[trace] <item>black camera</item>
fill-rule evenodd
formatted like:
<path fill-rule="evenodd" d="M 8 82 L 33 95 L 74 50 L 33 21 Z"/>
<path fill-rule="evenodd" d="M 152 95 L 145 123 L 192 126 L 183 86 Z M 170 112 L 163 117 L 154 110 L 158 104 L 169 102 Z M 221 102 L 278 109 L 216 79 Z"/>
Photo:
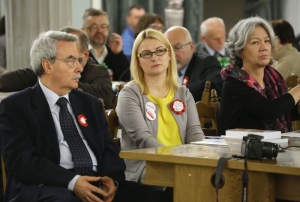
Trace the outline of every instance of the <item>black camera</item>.
<path fill-rule="evenodd" d="M 256 135 L 252 134 L 248 134 L 248 136 L 244 136 L 243 139 L 243 141 L 241 147 L 241 154 L 245 157 L 249 159 L 260 159 L 265 158 L 269 159 L 276 158 L 278 154 L 279 148 L 278 144 L 274 143 L 266 142 L 262 142 L 263 136 Z"/>

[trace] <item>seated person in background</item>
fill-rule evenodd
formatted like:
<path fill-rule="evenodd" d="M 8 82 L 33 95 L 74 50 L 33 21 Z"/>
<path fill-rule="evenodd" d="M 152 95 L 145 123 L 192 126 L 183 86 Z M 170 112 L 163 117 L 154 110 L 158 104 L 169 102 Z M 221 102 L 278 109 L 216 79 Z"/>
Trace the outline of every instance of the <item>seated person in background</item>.
<path fill-rule="evenodd" d="M 229 55 L 227 51 L 224 46 L 225 45 L 226 35 L 226 30 L 225 25 L 223 19 L 216 17 L 211 17 L 202 22 L 200 26 L 200 37 L 202 41 L 198 42 L 195 47 L 195 52 L 198 52 L 202 54 L 207 54 L 216 57 L 220 63 L 222 67 L 226 66 L 230 63 Z"/>
<path fill-rule="evenodd" d="M 83 69 L 79 62 L 81 58 L 74 43 L 78 38 L 74 35 L 58 31 L 49 31 L 40 34 L 34 42 L 30 52 L 31 65 L 39 79 L 38 83 L 33 87 L 18 92 L 2 100 L 0 106 L 1 153 L 8 172 L 8 180 L 5 197 L 5 201 L 77 201 L 113 202 L 168 201 L 165 193 L 135 182 L 125 181 L 124 171 L 125 167 L 124 161 L 119 156 L 119 150 L 113 142 L 112 136 L 109 132 L 102 105 L 100 101 L 91 95 L 75 90 L 78 86 L 80 75 Z"/>
<path fill-rule="evenodd" d="M 171 45 L 167 39 L 161 32 L 152 29 L 148 29 L 141 32 L 136 39 L 133 48 L 132 60 L 130 65 L 133 80 L 124 87 L 120 92 L 116 109 L 122 131 L 121 146 L 121 150 L 126 150 L 155 147 L 180 145 L 196 141 L 202 140 L 204 137 L 200 124 L 194 99 L 188 89 L 184 86 L 179 86 L 176 65 L 176 59 Z M 125 160 L 126 166 L 126 180 L 137 181 L 141 181 L 145 176 L 145 162 L 136 160 Z"/>
<path fill-rule="evenodd" d="M 122 33 L 122 38 L 123 44 L 122 48 L 124 53 L 129 61 L 130 61 L 132 49 L 135 37 L 134 36 L 134 31 L 137 24 L 141 16 L 142 16 L 146 13 L 145 12 L 144 8 L 139 5 L 135 4 L 135 5 L 130 6 L 126 19 L 128 25 L 124 31 Z"/>
<path fill-rule="evenodd" d="M 233 65 L 229 65 L 220 72 L 224 81 L 221 97 L 219 127 L 220 135 L 224 135 L 227 129 L 242 128 L 269 130 L 278 130 L 284 133 L 292 131 L 291 116 L 295 119 L 299 119 L 299 113 L 296 105 L 300 98 L 300 85 L 288 92 L 286 83 L 282 76 L 273 68 L 269 65 L 270 59 L 276 43 L 273 29 L 267 21 L 259 17 L 251 17 L 240 21 L 233 27 L 229 33 L 226 45 L 233 60 Z"/>
<path fill-rule="evenodd" d="M 83 26 L 82 28 L 87 34 L 90 46 L 89 45 L 90 53 L 90 57 L 93 57 L 99 64 L 103 65 L 108 68 L 112 81 L 130 81 L 129 62 L 124 54 L 122 50 L 122 37 L 116 33 L 112 33 L 109 36 L 109 31 L 110 31 L 108 14 L 103 10 L 92 8 L 90 8 L 85 10 L 83 17 Z"/>
<path fill-rule="evenodd" d="M 194 43 L 189 32 L 186 28 L 179 26 L 173 26 L 164 33 L 167 38 L 172 46 L 175 53 L 177 64 L 177 68 L 179 79 L 181 84 L 186 86 L 192 94 L 194 98 L 195 102 L 200 101 L 202 93 L 204 89 L 206 81 L 211 81 L 212 86 L 220 96 L 223 83 L 223 81 L 220 75 L 221 67 L 216 58 L 212 56 L 205 55 L 194 53 Z"/>
<path fill-rule="evenodd" d="M 106 68 L 96 63 L 93 58 L 89 58 L 88 41 L 86 34 L 81 30 L 75 28 L 69 27 L 63 27 L 60 31 L 76 35 L 79 39 L 76 43 L 77 50 L 82 58 L 81 65 L 83 66 L 83 70 L 78 85 L 78 89 L 82 91 L 86 92 L 98 98 L 102 98 L 104 101 L 106 109 L 110 108 L 113 98 L 113 94 L 111 81 L 108 72 Z M 0 76 L 0 92 L 9 92 L 18 91 L 31 86 L 35 85 L 38 80 L 37 76 L 31 68 L 26 68 L 7 73 Z"/>
<path fill-rule="evenodd" d="M 292 26 L 287 21 L 280 19 L 282 20 L 278 20 L 270 21 L 270 23 L 272 26 L 276 36 L 276 46 L 273 54 L 273 58 L 275 61 L 272 65 L 283 77 L 285 79 L 292 73 L 296 74 L 296 75 L 300 76 L 300 54 L 296 48 L 295 47 L 295 39 L 294 30 Z"/>
<path fill-rule="evenodd" d="M 153 13 L 146 13 L 140 18 L 138 23 L 136 26 L 134 33 L 135 38 L 137 37 L 140 32 L 146 29 L 153 29 L 162 32 L 164 31 L 164 23 L 162 17 L 157 14 Z"/>

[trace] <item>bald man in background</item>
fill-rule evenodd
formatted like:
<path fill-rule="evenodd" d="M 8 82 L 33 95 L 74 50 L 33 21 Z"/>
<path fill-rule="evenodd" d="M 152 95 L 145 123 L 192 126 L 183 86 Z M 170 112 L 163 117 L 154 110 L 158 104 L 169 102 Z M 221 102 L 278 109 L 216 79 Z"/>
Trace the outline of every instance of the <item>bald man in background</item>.
<path fill-rule="evenodd" d="M 174 50 L 177 62 L 177 66 L 179 78 L 182 85 L 186 85 L 192 94 L 196 102 L 201 100 L 201 96 L 204 89 L 205 83 L 207 81 L 211 81 L 212 88 L 216 89 L 217 92 L 220 96 L 223 83 L 220 74 L 221 67 L 218 61 L 215 57 L 203 54 L 194 53 L 194 43 L 189 32 L 186 28 L 179 26 L 173 26 L 164 33 L 170 42 Z"/>

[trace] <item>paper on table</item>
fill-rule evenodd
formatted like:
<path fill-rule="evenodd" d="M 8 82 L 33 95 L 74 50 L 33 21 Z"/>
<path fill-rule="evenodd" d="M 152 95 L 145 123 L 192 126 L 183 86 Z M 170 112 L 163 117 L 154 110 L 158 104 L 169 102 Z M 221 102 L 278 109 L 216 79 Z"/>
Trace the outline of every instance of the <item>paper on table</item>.
<path fill-rule="evenodd" d="M 287 133 L 282 133 L 282 136 L 293 137 L 299 137 L 300 139 L 300 133 L 298 132 L 291 132 Z"/>
<path fill-rule="evenodd" d="M 204 140 L 200 141 L 191 142 L 191 144 L 206 145 L 222 145 L 226 146 L 227 144 L 225 140 L 221 139 L 202 139 Z"/>

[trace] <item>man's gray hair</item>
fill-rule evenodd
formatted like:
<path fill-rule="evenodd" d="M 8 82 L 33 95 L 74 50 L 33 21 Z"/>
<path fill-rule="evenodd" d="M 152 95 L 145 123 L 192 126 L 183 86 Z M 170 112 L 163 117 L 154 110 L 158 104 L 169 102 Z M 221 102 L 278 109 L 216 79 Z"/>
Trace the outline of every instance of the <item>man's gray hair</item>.
<path fill-rule="evenodd" d="M 276 40 L 274 32 L 269 22 L 264 19 L 260 17 L 250 17 L 239 21 L 229 32 L 227 42 L 225 43 L 225 47 L 226 47 L 230 55 L 231 60 L 233 60 L 235 64 L 236 64 L 241 67 L 242 63 L 243 64 L 241 56 L 241 53 L 244 47 L 249 40 L 251 35 L 256 27 L 259 26 L 265 29 L 270 39 L 271 48 L 272 52 L 274 51 L 276 44 Z"/>
<path fill-rule="evenodd" d="M 54 31 L 50 30 L 52 31 L 43 32 L 39 34 L 38 38 L 34 40 L 30 51 L 31 66 L 36 75 L 39 77 L 44 73 L 44 68 L 43 70 L 42 63 L 43 59 L 45 59 L 52 60 L 50 59 L 56 57 L 57 53 L 56 44 L 59 41 L 73 42 L 75 43 L 78 39 L 78 37 L 74 35 L 59 31 Z"/>
<path fill-rule="evenodd" d="M 202 36 L 206 36 L 208 31 L 209 24 L 214 21 L 219 21 L 225 28 L 225 24 L 222 18 L 216 17 L 212 17 L 210 18 L 209 18 L 202 22 L 200 26 L 200 32 Z"/>

